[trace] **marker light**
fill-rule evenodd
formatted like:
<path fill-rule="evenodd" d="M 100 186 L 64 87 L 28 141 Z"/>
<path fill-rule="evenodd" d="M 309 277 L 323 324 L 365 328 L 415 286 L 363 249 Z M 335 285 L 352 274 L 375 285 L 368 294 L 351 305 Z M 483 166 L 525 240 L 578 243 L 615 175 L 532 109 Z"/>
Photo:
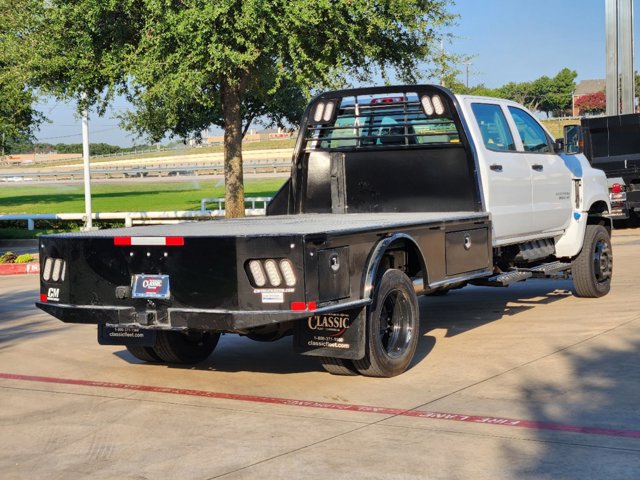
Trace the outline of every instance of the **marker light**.
<path fill-rule="evenodd" d="M 391 103 L 399 103 L 404 101 L 406 99 L 402 96 L 393 96 L 391 97 L 387 97 L 373 98 L 370 103 L 373 104 L 378 104 L 382 103 L 386 104 Z"/>
<path fill-rule="evenodd" d="M 611 193 L 620 193 L 622 192 L 622 188 L 620 184 L 618 183 L 613 183 L 611 187 Z"/>

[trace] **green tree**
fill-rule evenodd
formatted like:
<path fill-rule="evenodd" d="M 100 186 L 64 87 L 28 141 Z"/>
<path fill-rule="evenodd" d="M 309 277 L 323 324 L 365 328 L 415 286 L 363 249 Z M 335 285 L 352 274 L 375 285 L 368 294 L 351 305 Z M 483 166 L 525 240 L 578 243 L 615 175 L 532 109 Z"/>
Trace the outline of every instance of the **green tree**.
<path fill-rule="evenodd" d="M 125 92 L 129 78 L 127 67 L 127 57 L 135 46 L 140 36 L 142 23 L 137 15 L 141 14 L 141 0 L 76 0 L 71 2 L 63 0 L 21 0 L 31 6 L 33 28 L 24 36 L 21 48 L 29 50 L 28 67 L 31 83 L 44 93 L 65 101 L 74 100 L 78 101 L 78 113 L 86 106 L 96 106 L 99 114 L 103 114 L 106 107 L 115 94 Z"/>
<path fill-rule="evenodd" d="M 400 2 L 357 0 L 338 2 L 331 0 L 233 0 L 177 2 L 150 1 L 144 1 L 143 34 L 130 57 L 134 82 L 139 88 L 139 98 L 149 109 L 157 138 L 162 129 L 183 134 L 196 131 L 208 124 L 218 124 L 224 128 L 226 201 L 227 216 L 240 216 L 244 214 L 242 167 L 242 136 L 250 119 L 260 113 L 293 121 L 292 115 L 314 87 L 343 85 L 348 77 L 367 81 L 376 72 L 396 72 L 401 79 L 415 79 L 419 62 L 438 52 L 436 29 L 449 24 L 452 18 L 445 10 L 449 0 L 407 0 Z M 284 100 L 284 112 L 275 111 Z M 282 92 L 292 91 L 292 95 L 282 98 Z"/>
<path fill-rule="evenodd" d="M 572 95 L 575 89 L 575 80 L 577 73 L 565 67 L 552 78 L 546 76 L 542 76 L 535 80 L 530 82 L 510 82 L 497 89 L 492 92 L 493 96 L 509 99 L 522 104 L 531 110 L 545 112 L 549 117 L 552 112 L 555 115 L 564 115 L 570 110 Z"/>
<path fill-rule="evenodd" d="M 572 96 L 576 86 L 575 80 L 577 76 L 577 72 L 564 67 L 556 76 L 548 80 L 547 87 L 542 93 L 539 106 L 540 110 L 545 112 L 548 118 L 552 114 L 555 116 L 563 116 L 570 114 L 572 103 Z"/>
<path fill-rule="evenodd" d="M 510 82 L 496 90 L 496 96 L 514 101 L 522 104 L 528 107 L 531 100 L 532 83 L 528 82 L 524 82 L 518 83 L 514 82 Z"/>
<path fill-rule="evenodd" d="M 38 126 L 44 119 L 42 115 L 33 108 L 36 98 L 34 94 L 27 85 L 27 77 L 22 67 L 24 60 L 25 51 L 21 47 L 21 35 L 31 27 L 31 17 L 27 2 L 20 0 L 5 0 L 0 5 L 0 146 L 2 155 L 16 149 L 20 145 L 30 140 Z M 19 25 L 20 29 L 14 28 Z"/>
<path fill-rule="evenodd" d="M 126 90 L 138 109 L 124 120 L 132 128 L 156 139 L 165 134 L 192 135 L 210 124 L 222 125 L 225 132 L 225 174 L 227 215 L 240 217 L 244 212 L 242 168 L 242 137 L 251 120 L 258 119 L 277 124 L 294 121 L 293 115 L 315 88 L 343 85 L 348 77 L 359 81 L 370 80 L 377 72 L 385 78 L 393 71 L 401 81 L 415 80 L 425 59 L 434 59 L 439 53 L 438 31 L 452 22 L 453 16 L 446 11 L 450 0 L 405 0 L 398 2 L 383 0 L 187 0 L 183 1 L 149 0 L 30 0 L 39 6 L 39 23 L 26 48 L 34 52 L 30 64 L 34 83 L 46 92 L 65 99 L 87 97 L 79 105 L 95 104 L 103 108 L 114 94 Z"/>

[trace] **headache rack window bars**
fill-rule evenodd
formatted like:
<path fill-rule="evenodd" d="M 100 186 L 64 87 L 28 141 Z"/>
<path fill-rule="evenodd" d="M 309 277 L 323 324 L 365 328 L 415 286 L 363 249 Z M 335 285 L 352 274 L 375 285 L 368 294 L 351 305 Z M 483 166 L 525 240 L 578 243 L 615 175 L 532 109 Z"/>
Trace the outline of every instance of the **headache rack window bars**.
<path fill-rule="evenodd" d="M 338 100 L 339 104 L 336 118 L 330 123 L 308 124 L 305 131 L 306 151 L 317 150 L 339 151 L 344 150 L 392 148 L 405 148 L 444 145 L 460 145 L 460 134 L 447 105 L 439 115 L 432 110 L 428 116 L 417 95 L 404 93 L 378 96 L 346 97 Z"/>

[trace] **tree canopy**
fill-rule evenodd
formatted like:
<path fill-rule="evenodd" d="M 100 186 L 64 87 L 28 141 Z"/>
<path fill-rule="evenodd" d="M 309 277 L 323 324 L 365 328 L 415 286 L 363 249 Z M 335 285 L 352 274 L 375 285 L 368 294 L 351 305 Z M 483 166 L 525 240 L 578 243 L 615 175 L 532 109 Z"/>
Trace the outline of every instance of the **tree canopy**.
<path fill-rule="evenodd" d="M 606 108 L 606 96 L 605 92 L 596 92 L 581 96 L 576 99 L 575 106 L 580 112 L 581 114 L 592 115 L 605 112 Z"/>
<path fill-rule="evenodd" d="M 25 51 L 21 46 L 21 34 L 28 30 L 30 26 L 28 10 L 24 9 L 23 1 L 5 1 L 0 4 L 0 146 L 3 153 L 8 153 L 19 143 L 30 139 L 38 125 L 43 121 L 43 117 L 33 108 L 36 98 L 32 91 L 27 84 L 27 77 L 22 67 Z M 21 25 L 23 31 L 15 30 L 14 25 Z"/>
<path fill-rule="evenodd" d="M 80 100 L 86 94 L 86 103 L 104 107 L 116 92 L 126 92 L 137 109 L 124 117 L 129 128 L 156 139 L 168 134 L 184 136 L 197 133 L 211 124 L 223 126 L 225 133 L 225 155 L 226 207 L 228 215 L 237 216 L 244 214 L 241 141 L 250 122 L 259 119 L 269 124 L 293 123 L 298 120 L 302 107 L 314 89 L 345 84 L 346 79 L 369 80 L 377 73 L 384 78 L 392 71 L 400 80 L 415 81 L 423 67 L 421 62 L 437 57 L 439 30 L 452 22 L 453 17 L 446 11 L 450 0 L 405 0 L 398 2 L 383 0 L 217 0 L 162 1 L 158 0 L 21 0 L 33 4 L 36 11 L 36 27 L 26 40 L 31 56 L 29 63 L 33 85 L 59 98 Z"/>
<path fill-rule="evenodd" d="M 457 93 L 462 93 L 496 97 L 508 99 L 521 103 L 531 110 L 544 112 L 548 115 L 561 116 L 570 114 L 572 102 L 572 95 L 576 88 L 575 80 L 578 73 L 565 67 L 553 77 L 543 76 L 530 82 L 510 82 L 498 88 L 493 89 L 480 85 L 468 88 L 454 78 L 450 78 L 450 87 Z"/>

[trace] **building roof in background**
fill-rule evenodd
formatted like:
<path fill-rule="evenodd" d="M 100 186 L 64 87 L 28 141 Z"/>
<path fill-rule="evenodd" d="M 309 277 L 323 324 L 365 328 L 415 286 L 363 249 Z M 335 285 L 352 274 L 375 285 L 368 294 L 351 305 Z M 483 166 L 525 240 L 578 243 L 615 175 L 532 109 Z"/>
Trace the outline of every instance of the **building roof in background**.
<path fill-rule="evenodd" d="M 606 81 L 603 79 L 596 79 L 592 80 L 583 80 L 577 85 L 574 95 L 585 95 L 605 91 Z"/>

